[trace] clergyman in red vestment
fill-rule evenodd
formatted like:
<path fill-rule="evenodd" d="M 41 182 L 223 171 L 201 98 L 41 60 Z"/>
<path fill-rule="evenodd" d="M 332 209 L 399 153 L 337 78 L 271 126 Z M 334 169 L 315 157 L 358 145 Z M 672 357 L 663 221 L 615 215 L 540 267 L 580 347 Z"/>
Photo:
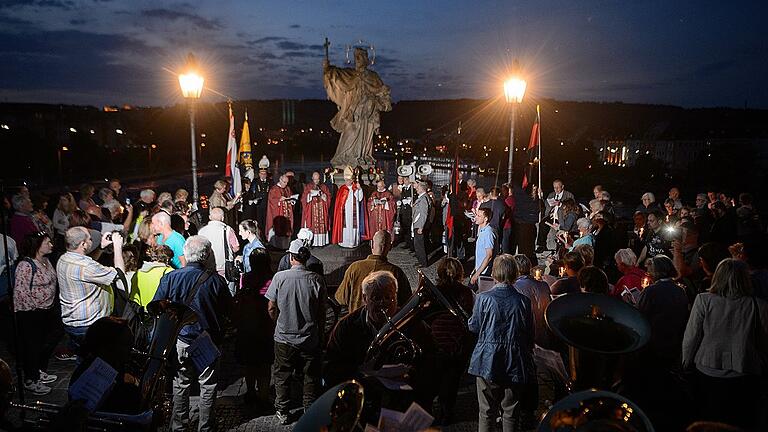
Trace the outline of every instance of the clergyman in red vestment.
<path fill-rule="evenodd" d="M 278 183 L 270 188 L 268 195 L 267 217 L 265 231 L 267 234 L 267 241 L 271 241 L 273 236 L 287 237 L 289 242 L 292 235 L 293 223 L 293 207 L 295 200 L 291 199 L 291 190 L 288 186 L 288 176 L 282 175 L 279 179 Z"/>
<path fill-rule="evenodd" d="M 386 184 L 382 179 L 377 182 L 377 190 L 371 193 L 367 201 L 366 209 L 368 213 L 368 217 L 367 222 L 368 226 L 367 233 L 375 233 L 381 230 L 385 230 L 393 235 L 393 226 L 397 208 L 396 201 L 393 194 L 386 189 Z"/>
<path fill-rule="evenodd" d="M 312 182 L 305 185 L 301 199 L 302 207 L 302 227 L 310 229 L 314 233 L 312 246 L 317 247 L 326 246 L 329 242 L 329 217 L 330 193 L 327 186 L 321 183 L 321 174 L 316 171 L 312 173 Z"/>

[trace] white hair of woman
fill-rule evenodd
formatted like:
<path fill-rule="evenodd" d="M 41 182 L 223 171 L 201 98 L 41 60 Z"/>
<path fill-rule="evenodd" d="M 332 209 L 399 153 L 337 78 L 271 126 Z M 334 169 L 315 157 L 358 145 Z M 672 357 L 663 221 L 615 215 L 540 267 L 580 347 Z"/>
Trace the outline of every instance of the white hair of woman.
<path fill-rule="evenodd" d="M 620 249 L 615 253 L 614 257 L 616 261 L 622 263 L 627 266 L 634 266 L 637 262 L 637 256 L 632 250 L 628 248 L 623 248 L 625 249 Z"/>
<path fill-rule="evenodd" d="M 588 231 L 591 225 L 591 221 L 589 219 L 582 217 L 577 220 L 576 224 L 579 230 L 584 232 Z"/>
<path fill-rule="evenodd" d="M 198 235 L 190 236 L 186 241 L 183 248 L 183 252 L 187 263 L 191 263 L 195 262 L 200 263 L 205 263 L 212 254 L 212 249 L 211 242 L 205 237 Z"/>
<path fill-rule="evenodd" d="M 641 200 L 648 199 L 649 199 L 651 203 L 655 202 L 656 201 L 655 196 L 654 194 L 650 192 L 647 192 L 642 195 Z"/>

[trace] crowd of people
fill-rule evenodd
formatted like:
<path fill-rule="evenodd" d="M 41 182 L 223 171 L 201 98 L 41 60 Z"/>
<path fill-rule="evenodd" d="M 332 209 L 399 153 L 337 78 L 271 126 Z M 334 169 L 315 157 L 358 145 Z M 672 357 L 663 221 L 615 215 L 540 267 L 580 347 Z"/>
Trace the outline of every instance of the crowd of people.
<path fill-rule="evenodd" d="M 47 394 L 58 377 L 47 372 L 50 357 L 77 360 L 76 377 L 97 357 L 119 371 L 117 390 L 103 404 L 119 412 L 135 400 L 137 380 L 125 371 L 130 348 L 147 343 L 126 316 L 126 301 L 145 309 L 152 301 L 165 299 L 188 305 L 198 316 L 197 322 L 182 329 L 175 346 L 177 365 L 173 381 L 173 430 L 184 430 L 189 424 L 189 388 L 194 379 L 200 388 L 199 431 L 216 429 L 214 409 L 223 344 L 231 337 L 246 380 L 245 402 L 276 415 L 283 425 L 296 421 L 295 407 L 308 408 L 324 389 L 353 377 L 368 383 L 377 366 L 367 350 L 378 333 L 411 298 L 413 290 L 404 271 L 387 259 L 392 247 L 410 248 L 418 267 L 429 267 L 437 255 L 437 289 L 470 318 L 466 322 L 446 311 L 410 324 L 405 333 L 422 348 L 408 375 L 413 391 L 392 396 L 383 391 L 370 393 L 380 406 L 404 409 L 415 400 L 444 425 L 452 422 L 457 392 L 465 372 L 476 378 L 480 431 L 493 430 L 498 418 L 506 432 L 531 425 L 539 402 L 536 349 L 568 355 L 563 343 L 555 338 L 543 319 L 548 304 L 559 296 L 587 292 L 613 297 L 634 305 L 651 325 L 649 345 L 626 361 L 620 390 L 643 408 L 662 431 L 704 419 L 755 431 L 764 426 L 765 389 L 759 378 L 768 376 L 768 261 L 764 247 L 765 231 L 749 193 L 735 199 L 715 192 L 699 193 L 689 206 L 675 187 L 660 206 L 651 192 L 645 193 L 631 219 L 622 217 L 609 192 L 597 185 L 590 200 L 580 204 L 561 180 L 554 180 L 551 192 L 506 185 L 484 189 L 472 178 L 436 191 L 431 181 L 401 176 L 389 187 L 379 177 L 365 185 L 351 168 L 344 171 L 344 183 L 337 187 L 331 176 L 315 171 L 306 185 L 288 170 L 273 185 L 265 169 L 244 182 L 243 193 L 232 196 L 227 178 L 217 181 L 204 209 L 191 205 L 187 191 L 160 192 L 144 189 L 133 202 L 116 178 L 97 190 L 93 185 L 80 186 L 77 200 L 70 191 L 59 194 L 55 208 L 23 188 L 4 200 L 11 217 L 0 245 L 10 260 L 1 262 L 0 295 L 17 319 L 24 389 L 35 395 Z M 323 263 L 311 250 L 331 244 L 354 249 L 369 241 L 372 254 L 347 266 L 340 286 L 327 286 Z M 695 404 L 684 409 L 671 403 L 686 388 Z M 219 353 L 202 363 L 190 353 L 193 349 Z M 338 322 L 329 322 L 328 308 L 343 311 Z M 300 381 L 301 401 L 294 400 L 296 381 Z M 64 334 L 68 348 L 56 348 Z M 8 287 L 6 273 L 12 273 L 14 283 Z"/>

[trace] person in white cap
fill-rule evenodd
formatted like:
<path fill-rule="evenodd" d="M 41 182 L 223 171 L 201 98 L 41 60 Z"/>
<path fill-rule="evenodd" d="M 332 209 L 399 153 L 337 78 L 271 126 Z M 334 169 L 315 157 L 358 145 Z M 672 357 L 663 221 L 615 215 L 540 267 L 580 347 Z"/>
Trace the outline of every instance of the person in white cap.
<path fill-rule="evenodd" d="M 313 234 L 311 230 L 302 227 L 297 236 L 297 239 L 292 241 L 286 254 L 280 260 L 277 271 L 287 270 L 291 268 L 290 260 L 291 250 L 297 251 L 299 247 L 305 247 L 309 250 L 313 240 Z M 324 277 L 324 267 L 322 262 L 310 252 L 310 255 L 306 264 L 307 269 L 316 273 Z"/>

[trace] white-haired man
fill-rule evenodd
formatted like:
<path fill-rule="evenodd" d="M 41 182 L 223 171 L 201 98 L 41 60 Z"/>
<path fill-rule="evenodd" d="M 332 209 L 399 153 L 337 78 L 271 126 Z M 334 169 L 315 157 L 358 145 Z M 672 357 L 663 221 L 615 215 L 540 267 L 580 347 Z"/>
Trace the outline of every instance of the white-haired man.
<path fill-rule="evenodd" d="M 169 214 L 163 211 L 160 211 L 152 216 L 150 228 L 153 235 L 156 235 L 156 241 L 157 245 L 166 245 L 170 247 L 174 254 L 174 256 L 171 262 L 171 266 L 177 269 L 186 265 L 183 247 L 185 243 L 184 237 L 179 233 L 173 230 L 171 223 L 171 218 Z"/>
<path fill-rule="evenodd" d="M 208 356 L 209 362 L 201 362 L 193 359 L 194 351 L 207 352 L 216 352 L 223 339 L 223 328 L 222 319 L 227 313 L 232 301 L 231 294 L 223 277 L 214 271 L 215 263 L 210 241 L 202 236 L 191 236 L 183 246 L 186 265 L 184 267 L 166 274 L 160 281 L 154 300 L 166 299 L 188 305 L 197 315 L 198 321 L 181 329 L 176 344 L 177 355 L 180 366 L 173 383 L 173 412 L 171 431 L 185 431 L 189 423 L 189 386 L 193 379 L 198 381 L 200 390 L 199 411 L 199 431 L 211 431 L 216 429 L 213 406 L 216 398 L 218 355 Z"/>
<path fill-rule="evenodd" d="M 627 248 L 617 250 L 614 256 L 617 268 L 623 275 L 619 278 L 610 294 L 617 297 L 621 295 L 625 288 L 630 289 L 635 288 L 641 291 L 644 287 L 643 280 L 650 281 L 648 274 L 637 266 L 637 256 L 631 249 Z"/>
<path fill-rule="evenodd" d="M 326 355 L 327 364 L 324 373 L 324 377 L 328 384 L 332 385 L 347 379 L 359 378 L 359 369 L 365 359 L 368 348 L 379 330 L 398 310 L 398 285 L 395 277 L 390 271 L 380 270 L 369 273 L 361 282 L 362 306 L 354 310 L 339 321 L 336 325 L 329 339 Z"/>
<path fill-rule="evenodd" d="M 236 254 L 239 250 L 239 243 L 235 231 L 224 222 L 225 216 L 225 210 L 220 207 L 215 207 L 210 210 L 208 224 L 199 230 L 198 235 L 205 237 L 211 242 L 213 252 L 215 256 L 216 270 L 220 275 L 226 279 L 225 270 L 227 261 L 233 262 Z M 234 295 L 236 287 L 235 280 L 228 280 L 230 291 Z"/>
<path fill-rule="evenodd" d="M 109 316 L 112 312 L 112 293 L 108 288 L 119 274 L 116 269 L 125 270 L 122 252 L 123 238 L 119 233 L 104 233 L 101 238 L 101 248 L 107 247 L 111 243 L 114 248 L 114 267 L 104 267 L 86 254 L 92 249 L 92 240 L 90 231 L 83 227 L 74 227 L 67 230 L 65 237 L 67 252 L 59 258 L 56 268 L 62 317 L 65 330 L 70 337 L 73 346 L 76 350 L 84 339 L 87 329 L 98 319 Z"/>

